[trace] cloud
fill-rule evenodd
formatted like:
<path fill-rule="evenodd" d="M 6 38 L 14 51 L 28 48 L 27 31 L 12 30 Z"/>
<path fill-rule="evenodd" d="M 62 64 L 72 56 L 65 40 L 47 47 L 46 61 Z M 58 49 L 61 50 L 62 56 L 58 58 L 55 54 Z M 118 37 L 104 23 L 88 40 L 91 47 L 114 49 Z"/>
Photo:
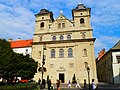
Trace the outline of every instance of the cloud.
<path fill-rule="evenodd" d="M 119 36 L 120 30 L 120 0 L 63 0 L 39 0 L 0 0 L 0 37 L 3 38 L 7 39 L 10 38 L 16 39 L 20 37 L 20 38 L 25 39 L 29 39 L 33 38 L 33 36 L 35 25 L 35 18 L 34 14 L 37 14 L 41 9 L 45 8 L 53 12 L 55 19 L 60 15 L 60 10 L 63 10 L 63 15 L 67 17 L 68 19 L 72 19 L 72 11 L 70 11 L 76 7 L 78 3 L 84 3 L 84 5 L 91 8 L 91 22 L 93 29 L 93 34 L 96 39 L 95 46 L 95 53 L 98 53 L 101 49 L 106 48 L 106 50 L 109 50 L 120 38 L 120 34 Z"/>

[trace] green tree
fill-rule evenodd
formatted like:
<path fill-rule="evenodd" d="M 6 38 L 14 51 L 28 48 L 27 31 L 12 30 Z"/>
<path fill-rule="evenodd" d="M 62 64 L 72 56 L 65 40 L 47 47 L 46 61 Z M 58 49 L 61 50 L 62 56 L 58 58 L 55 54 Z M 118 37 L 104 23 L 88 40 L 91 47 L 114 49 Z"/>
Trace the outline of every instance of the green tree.
<path fill-rule="evenodd" d="M 4 78 L 8 80 L 9 78 L 12 79 L 15 77 L 22 77 L 24 79 L 30 79 L 34 77 L 34 75 L 37 71 L 37 62 L 33 61 L 35 60 L 31 58 L 30 59 L 28 55 L 25 56 L 21 54 L 18 54 L 14 52 L 13 51 L 9 43 L 10 42 L 8 42 L 4 39 L 0 39 L 0 75 Z"/>

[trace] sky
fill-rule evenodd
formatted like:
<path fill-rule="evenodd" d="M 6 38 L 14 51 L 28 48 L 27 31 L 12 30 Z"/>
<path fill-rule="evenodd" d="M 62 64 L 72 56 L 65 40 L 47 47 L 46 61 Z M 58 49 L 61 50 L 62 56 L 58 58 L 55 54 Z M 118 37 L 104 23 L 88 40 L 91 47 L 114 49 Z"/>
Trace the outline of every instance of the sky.
<path fill-rule="evenodd" d="M 37 14 L 43 8 L 53 12 L 54 16 L 54 20 L 55 19 L 60 15 L 60 10 L 64 11 L 63 12 L 63 15 L 69 19 L 72 20 L 72 14 L 71 10 L 75 8 L 79 4 L 77 3 L 81 3 L 83 4 L 87 7 L 91 8 L 91 25 L 93 29 L 93 37 L 96 38 L 95 45 L 95 55 L 97 58 L 98 52 L 100 52 L 104 47 L 107 51 L 111 48 L 120 40 L 120 0 L 0 0 L 0 38 L 8 40 L 10 38 L 14 39 L 12 40 L 16 40 L 19 38 L 26 40 L 27 39 L 32 39 L 35 28 L 35 14 Z"/>

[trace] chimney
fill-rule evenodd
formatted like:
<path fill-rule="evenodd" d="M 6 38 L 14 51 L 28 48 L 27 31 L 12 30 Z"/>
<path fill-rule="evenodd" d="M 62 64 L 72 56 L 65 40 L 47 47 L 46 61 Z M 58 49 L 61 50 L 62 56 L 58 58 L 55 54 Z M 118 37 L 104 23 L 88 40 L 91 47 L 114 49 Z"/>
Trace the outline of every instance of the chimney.
<path fill-rule="evenodd" d="M 12 40 L 14 39 L 10 38 L 9 37 L 8 42 L 12 42 Z"/>
<path fill-rule="evenodd" d="M 103 48 L 98 54 L 98 60 L 106 53 L 105 48 Z"/>

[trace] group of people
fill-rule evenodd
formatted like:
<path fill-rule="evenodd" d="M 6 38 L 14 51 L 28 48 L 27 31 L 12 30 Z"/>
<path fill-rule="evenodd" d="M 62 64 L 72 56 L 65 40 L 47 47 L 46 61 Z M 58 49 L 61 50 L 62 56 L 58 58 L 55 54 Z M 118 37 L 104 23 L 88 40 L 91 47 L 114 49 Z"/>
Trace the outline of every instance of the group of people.
<path fill-rule="evenodd" d="M 78 80 L 77 80 L 75 88 L 76 87 L 77 88 L 81 88 L 81 87 Z M 69 79 L 68 84 L 69 89 L 71 87 L 71 83 Z"/>
<path fill-rule="evenodd" d="M 53 84 L 52 83 L 50 78 L 48 81 L 47 79 L 47 82 L 48 90 L 53 90 L 54 88 Z M 45 80 L 44 78 L 41 83 L 41 79 L 39 77 L 38 83 L 40 86 L 40 88 L 45 88 Z M 60 80 L 57 79 L 56 84 L 57 90 L 60 90 Z"/>
<path fill-rule="evenodd" d="M 48 90 L 53 90 L 54 88 L 53 84 L 52 83 L 50 78 L 48 81 L 47 79 L 47 82 Z M 39 87 L 45 88 L 45 79 L 42 80 L 42 83 L 39 77 L 38 84 L 42 86 Z M 94 81 L 94 79 L 92 79 L 91 90 L 97 90 L 97 87 Z M 57 79 L 56 84 L 56 86 L 57 90 L 60 90 L 60 80 Z M 77 88 L 81 88 L 80 83 L 79 85 L 79 81 L 77 81 L 75 87 Z M 68 84 L 69 89 L 71 87 L 71 83 L 69 79 Z M 84 88 L 86 88 L 86 80 L 84 80 Z"/>

